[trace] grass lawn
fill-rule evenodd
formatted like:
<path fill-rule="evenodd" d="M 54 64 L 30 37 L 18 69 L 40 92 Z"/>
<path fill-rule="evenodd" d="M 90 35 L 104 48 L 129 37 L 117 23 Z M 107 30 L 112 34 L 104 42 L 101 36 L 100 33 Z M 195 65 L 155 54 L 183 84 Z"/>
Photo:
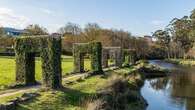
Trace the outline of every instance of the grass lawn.
<path fill-rule="evenodd" d="M 15 58 L 13 57 L 0 57 L 0 90 L 4 89 L 8 85 L 13 84 L 15 81 Z M 72 72 L 73 68 L 73 58 L 71 57 L 64 57 L 63 55 L 62 60 L 62 74 L 65 75 L 70 72 Z M 36 62 L 36 79 L 39 81 L 41 81 L 41 62 L 37 57 Z M 90 68 L 90 61 L 91 60 L 87 59 L 85 61 L 85 67 L 88 71 Z"/>
<path fill-rule="evenodd" d="M 98 89 L 100 88 L 105 84 L 106 80 L 106 79 L 98 75 L 99 76 L 95 76 L 82 81 L 83 82 L 79 82 L 69 85 L 65 85 L 63 86 L 67 88 L 62 89 L 64 90 L 58 91 L 46 91 L 40 92 L 41 96 L 36 98 L 36 99 L 30 101 L 19 105 L 20 106 L 16 109 L 19 110 L 81 110 L 83 109 L 83 105 L 82 102 L 88 97 L 93 97 Z"/>
<path fill-rule="evenodd" d="M 63 90 L 59 91 L 46 91 L 38 92 L 42 95 L 32 100 L 19 105 L 17 108 L 17 110 L 84 110 L 85 106 L 83 105 L 85 104 L 89 101 L 91 101 L 99 89 L 104 88 L 107 83 L 109 77 L 106 77 L 102 75 L 96 75 L 83 80 L 78 82 L 76 82 L 69 84 L 63 84 L 65 88 Z M 118 72 L 124 72 L 124 74 L 128 74 L 130 69 L 124 68 L 123 69 L 111 71 L 107 74 L 118 74 Z"/>

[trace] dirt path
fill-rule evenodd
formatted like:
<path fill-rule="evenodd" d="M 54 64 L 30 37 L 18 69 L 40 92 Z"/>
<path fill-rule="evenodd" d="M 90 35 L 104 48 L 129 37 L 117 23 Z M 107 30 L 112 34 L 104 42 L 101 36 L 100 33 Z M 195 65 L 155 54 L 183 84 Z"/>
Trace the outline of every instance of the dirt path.
<path fill-rule="evenodd" d="M 41 88 L 41 85 L 35 85 L 37 86 L 26 87 L 17 89 L 13 89 L 7 90 L 0 92 L 0 98 L 8 96 L 16 95 L 16 94 L 28 92 L 33 91 L 35 91 Z"/>

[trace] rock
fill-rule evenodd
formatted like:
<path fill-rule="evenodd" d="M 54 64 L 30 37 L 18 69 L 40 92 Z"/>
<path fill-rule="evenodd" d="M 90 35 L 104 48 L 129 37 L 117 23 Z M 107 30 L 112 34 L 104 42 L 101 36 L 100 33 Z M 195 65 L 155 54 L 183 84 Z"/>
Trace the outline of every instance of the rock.
<path fill-rule="evenodd" d="M 12 102 L 9 102 L 5 104 L 1 104 L 0 106 L 0 110 L 15 110 L 16 108 L 16 103 Z"/>
<path fill-rule="evenodd" d="M 21 97 L 20 99 L 27 100 L 28 100 L 40 95 L 41 94 L 33 93 L 24 93 Z"/>

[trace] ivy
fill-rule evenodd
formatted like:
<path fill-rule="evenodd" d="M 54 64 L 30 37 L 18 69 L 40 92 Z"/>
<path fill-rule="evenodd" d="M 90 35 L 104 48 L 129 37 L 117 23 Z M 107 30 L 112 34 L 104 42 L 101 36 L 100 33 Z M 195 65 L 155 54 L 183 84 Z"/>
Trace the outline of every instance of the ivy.
<path fill-rule="evenodd" d="M 130 64 L 134 64 L 136 60 L 136 54 L 135 50 L 129 49 L 123 49 L 123 61 L 125 66 L 129 66 Z"/>
<path fill-rule="evenodd" d="M 101 62 L 102 54 L 102 46 L 100 42 L 92 42 L 90 43 L 78 43 L 74 44 L 73 49 L 74 65 L 74 72 L 76 72 L 81 73 L 79 72 L 84 72 L 84 55 L 88 53 L 89 54 L 91 55 L 91 68 L 93 72 L 93 73 L 98 74 L 103 72 L 102 67 L 102 60 Z"/>
<path fill-rule="evenodd" d="M 42 64 L 42 75 L 43 85 L 46 87 L 53 88 L 53 89 L 57 88 L 61 86 L 61 39 L 60 37 L 48 36 L 34 36 L 30 37 L 24 37 L 16 38 L 15 43 L 16 63 L 16 81 L 20 83 L 24 83 L 26 85 L 31 85 L 36 83 L 35 76 L 35 53 L 39 53 L 41 58 Z"/>
<path fill-rule="evenodd" d="M 108 67 L 108 59 L 109 57 L 115 61 L 115 66 L 122 67 L 123 57 L 123 55 L 121 47 L 104 47 L 102 51 L 103 52 L 102 55 L 102 63 L 103 67 Z"/>

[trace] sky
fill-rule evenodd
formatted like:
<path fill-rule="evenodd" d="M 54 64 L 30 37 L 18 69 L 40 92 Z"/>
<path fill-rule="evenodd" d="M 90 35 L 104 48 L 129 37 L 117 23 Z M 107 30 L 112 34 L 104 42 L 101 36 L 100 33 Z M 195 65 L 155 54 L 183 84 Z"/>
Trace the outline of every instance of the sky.
<path fill-rule="evenodd" d="M 47 28 L 50 33 L 55 32 L 61 27 L 65 25 L 66 23 L 70 22 L 78 24 L 83 27 L 88 23 L 97 23 L 103 28 L 111 28 L 122 29 L 130 32 L 134 35 L 138 35 L 140 36 L 147 35 L 151 35 L 151 33 L 158 29 L 162 29 L 169 24 L 170 21 L 174 18 L 180 18 L 186 15 L 190 15 L 191 11 L 195 8 L 195 0 L 0 0 L 0 26 L 8 27 L 12 27 L 20 29 L 26 28 L 25 27 L 30 24 L 38 24 L 42 26 Z"/>

